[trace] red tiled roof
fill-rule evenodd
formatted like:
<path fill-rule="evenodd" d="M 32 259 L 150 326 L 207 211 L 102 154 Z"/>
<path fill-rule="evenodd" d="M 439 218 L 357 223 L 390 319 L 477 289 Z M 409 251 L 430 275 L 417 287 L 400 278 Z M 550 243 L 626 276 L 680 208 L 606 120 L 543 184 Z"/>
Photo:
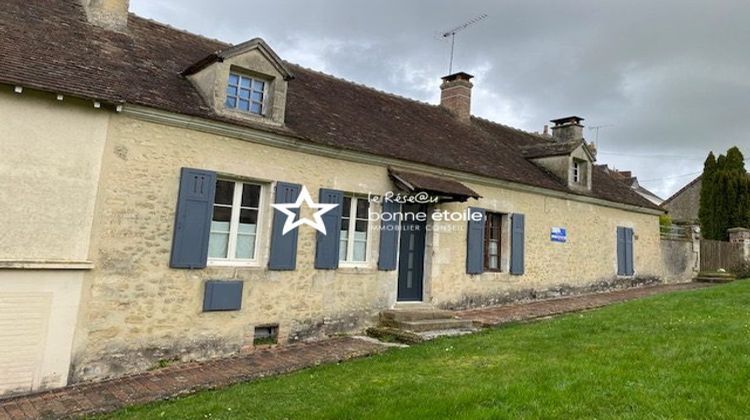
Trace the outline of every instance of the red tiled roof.
<path fill-rule="evenodd" d="M 289 80 L 285 128 L 273 128 L 219 116 L 207 106 L 189 80 L 179 73 L 213 53 L 230 48 L 229 44 L 185 32 L 130 14 L 127 34 L 113 32 L 88 24 L 82 7 L 77 0 L 4 0 L 0 12 L 0 83 L 15 85 L 105 101 L 130 103 L 187 115 L 196 116 L 282 133 L 314 143 L 393 158 L 575 194 L 556 178 L 523 157 L 518 146 L 550 142 L 542 137 L 476 118 L 468 124 L 460 121 L 443 108 L 392 95 L 291 64 L 285 63 L 296 78 Z M 657 208 L 628 188 L 595 171 L 591 195 L 602 199 L 650 208 Z"/>

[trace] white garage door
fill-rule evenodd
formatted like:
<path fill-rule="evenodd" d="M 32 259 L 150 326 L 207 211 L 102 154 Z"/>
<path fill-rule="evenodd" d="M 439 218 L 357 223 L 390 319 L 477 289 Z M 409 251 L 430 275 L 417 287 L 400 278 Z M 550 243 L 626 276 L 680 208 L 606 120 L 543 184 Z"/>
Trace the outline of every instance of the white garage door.
<path fill-rule="evenodd" d="M 43 293 L 0 293 L 0 395 L 8 393 L 27 392 L 36 389 L 39 385 L 50 311 L 52 295 Z"/>

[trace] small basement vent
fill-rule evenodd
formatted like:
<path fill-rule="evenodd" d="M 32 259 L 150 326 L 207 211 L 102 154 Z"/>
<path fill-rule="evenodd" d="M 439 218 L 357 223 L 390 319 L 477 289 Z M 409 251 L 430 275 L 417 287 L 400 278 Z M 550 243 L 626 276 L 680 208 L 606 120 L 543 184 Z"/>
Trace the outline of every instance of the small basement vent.
<path fill-rule="evenodd" d="M 253 344 L 256 346 L 263 345 L 268 345 L 277 344 L 278 340 L 278 324 L 272 324 L 268 325 L 263 325 L 255 327 Z"/>

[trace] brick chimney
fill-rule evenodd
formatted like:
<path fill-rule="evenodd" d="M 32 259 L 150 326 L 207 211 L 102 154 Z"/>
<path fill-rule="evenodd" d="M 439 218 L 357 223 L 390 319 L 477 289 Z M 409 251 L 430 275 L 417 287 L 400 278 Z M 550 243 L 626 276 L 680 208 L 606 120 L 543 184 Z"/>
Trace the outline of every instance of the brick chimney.
<path fill-rule="evenodd" d="M 555 125 L 551 128 L 553 139 L 563 142 L 583 139 L 583 125 L 580 123 L 585 119 L 575 116 L 568 117 L 552 120 L 550 121 Z"/>
<path fill-rule="evenodd" d="M 464 121 L 469 121 L 471 114 L 471 92 L 473 85 L 470 81 L 473 76 L 463 72 L 459 72 L 442 78 L 441 91 L 441 106 L 451 111 L 455 116 Z"/>
<path fill-rule="evenodd" d="M 129 5 L 129 0 L 80 0 L 86 13 L 88 21 L 93 24 L 109 30 L 121 32 L 127 31 L 127 25 Z"/>

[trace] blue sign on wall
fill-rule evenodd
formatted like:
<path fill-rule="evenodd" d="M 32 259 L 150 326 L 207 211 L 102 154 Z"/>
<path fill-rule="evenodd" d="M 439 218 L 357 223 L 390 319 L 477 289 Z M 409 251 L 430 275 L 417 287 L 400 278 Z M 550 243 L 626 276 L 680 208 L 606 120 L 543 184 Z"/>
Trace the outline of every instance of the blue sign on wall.
<path fill-rule="evenodd" d="M 558 242 L 563 243 L 567 242 L 567 232 L 566 228 L 557 227 L 553 227 L 551 230 L 551 241 L 554 242 Z"/>

